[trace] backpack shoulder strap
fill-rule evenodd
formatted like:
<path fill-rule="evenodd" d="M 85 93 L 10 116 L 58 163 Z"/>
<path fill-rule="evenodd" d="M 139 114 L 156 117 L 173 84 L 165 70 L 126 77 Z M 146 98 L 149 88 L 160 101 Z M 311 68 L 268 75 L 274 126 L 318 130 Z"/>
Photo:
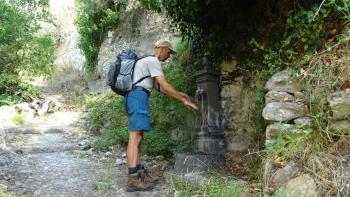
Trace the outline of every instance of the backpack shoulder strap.
<path fill-rule="evenodd" d="M 153 56 L 154 58 L 154 55 L 143 55 L 145 56 L 141 56 L 136 59 L 133 66 L 132 77 L 133 80 L 134 76 L 134 70 L 136 69 L 134 69 L 137 62 L 138 61 L 141 59 L 146 58 L 144 57 L 149 57 Z M 152 76 L 148 75 L 146 76 L 145 76 L 139 79 L 139 80 L 132 84 L 132 89 L 134 89 L 138 83 L 139 83 L 145 79 Z"/>

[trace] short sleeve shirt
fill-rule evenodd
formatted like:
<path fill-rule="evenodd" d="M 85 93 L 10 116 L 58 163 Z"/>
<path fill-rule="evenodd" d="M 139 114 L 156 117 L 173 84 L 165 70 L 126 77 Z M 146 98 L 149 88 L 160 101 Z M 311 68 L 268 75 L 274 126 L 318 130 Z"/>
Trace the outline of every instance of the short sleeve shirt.
<path fill-rule="evenodd" d="M 154 81 L 154 77 L 159 76 L 164 76 L 160 61 L 156 57 L 152 56 L 148 56 L 148 57 L 143 58 L 138 61 L 137 62 L 135 66 L 134 75 L 134 79 L 133 81 L 135 82 L 143 77 L 148 76 L 152 76 L 145 79 L 136 85 L 136 86 L 140 86 L 150 91 L 153 89 Z"/>

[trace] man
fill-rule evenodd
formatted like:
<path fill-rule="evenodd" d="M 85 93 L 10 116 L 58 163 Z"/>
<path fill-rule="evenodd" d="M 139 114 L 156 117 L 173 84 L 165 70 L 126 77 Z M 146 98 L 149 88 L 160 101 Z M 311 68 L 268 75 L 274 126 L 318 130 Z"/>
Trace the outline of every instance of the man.
<path fill-rule="evenodd" d="M 154 50 L 154 56 L 145 57 L 136 62 L 134 73 L 134 81 L 137 81 L 147 76 L 151 76 L 144 79 L 140 82 L 136 84 L 136 88 L 128 93 L 125 98 L 126 109 L 128 113 L 129 140 L 127 149 L 128 171 L 128 177 L 127 190 L 128 192 L 149 190 L 153 188 L 153 182 L 145 180 L 144 167 L 140 164 L 141 150 L 141 143 L 143 139 L 143 132 L 150 131 L 150 113 L 148 100 L 150 93 L 155 86 L 157 86 L 160 92 L 164 93 L 177 99 L 183 103 L 186 107 L 198 110 L 197 106 L 193 103 L 188 95 L 182 92 L 176 90 L 169 84 L 165 78 L 162 70 L 160 61 L 164 61 L 168 59 L 171 54 L 175 53 L 169 41 L 164 40 L 160 40 L 155 43 Z"/>

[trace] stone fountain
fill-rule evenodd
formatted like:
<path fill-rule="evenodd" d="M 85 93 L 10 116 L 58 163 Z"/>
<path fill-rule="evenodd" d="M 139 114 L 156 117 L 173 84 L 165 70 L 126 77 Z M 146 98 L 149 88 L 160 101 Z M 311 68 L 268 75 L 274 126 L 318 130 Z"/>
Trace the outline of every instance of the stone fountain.
<path fill-rule="evenodd" d="M 196 94 L 196 100 L 200 109 L 200 126 L 192 132 L 193 150 L 195 154 L 176 154 L 175 172 L 181 173 L 198 172 L 206 172 L 213 168 L 220 168 L 223 163 L 223 153 L 225 152 L 226 146 L 224 130 L 221 124 L 222 120 L 220 103 L 219 84 L 219 75 L 215 73 L 211 67 L 207 66 L 202 70 L 196 72 L 193 76 L 196 82 L 197 87 Z"/>

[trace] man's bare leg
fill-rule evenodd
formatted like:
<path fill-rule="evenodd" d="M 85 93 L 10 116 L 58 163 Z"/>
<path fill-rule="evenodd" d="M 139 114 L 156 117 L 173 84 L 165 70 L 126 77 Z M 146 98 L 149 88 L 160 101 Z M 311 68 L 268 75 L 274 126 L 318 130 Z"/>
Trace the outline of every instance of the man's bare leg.
<path fill-rule="evenodd" d="M 126 190 L 127 192 L 142 191 L 147 191 L 153 189 L 154 185 L 151 183 L 141 181 L 139 175 L 137 171 L 137 162 L 139 161 L 140 153 L 139 155 L 140 149 L 140 144 L 142 140 L 142 131 L 130 131 L 129 134 L 129 139 L 127 151 L 128 167 L 128 172 L 129 170 L 128 176 L 128 180 Z"/>
<path fill-rule="evenodd" d="M 137 162 L 139 162 L 139 155 L 140 149 L 139 151 L 140 144 L 142 140 L 142 131 L 130 131 L 129 134 L 129 140 L 127 150 L 127 156 L 128 164 L 128 168 L 136 168 Z"/>
<path fill-rule="evenodd" d="M 140 144 L 139 142 L 138 148 L 138 152 L 137 163 L 135 164 L 140 165 L 141 163 L 141 159 L 142 153 L 141 155 L 142 150 L 141 152 L 141 146 L 143 139 L 143 133 L 142 131 L 141 137 Z"/>

